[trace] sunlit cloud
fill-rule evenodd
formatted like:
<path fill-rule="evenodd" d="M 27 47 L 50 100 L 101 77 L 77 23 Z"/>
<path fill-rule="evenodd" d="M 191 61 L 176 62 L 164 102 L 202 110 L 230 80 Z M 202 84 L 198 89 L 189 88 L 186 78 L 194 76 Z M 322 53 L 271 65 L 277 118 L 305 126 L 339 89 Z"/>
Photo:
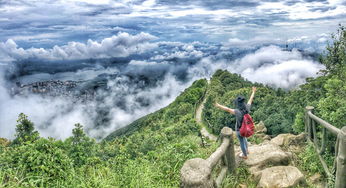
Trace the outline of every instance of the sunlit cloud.
<path fill-rule="evenodd" d="M 62 46 L 54 46 L 52 49 L 34 48 L 25 49 L 18 47 L 16 43 L 11 38 L 5 42 L 0 43 L 0 56 L 1 58 L 14 60 L 31 59 L 62 60 L 84 59 L 93 58 L 97 59 L 98 58 L 125 57 L 131 54 L 140 54 L 148 50 L 156 47 L 156 45 L 147 41 L 156 39 L 156 37 L 146 33 L 141 33 L 137 35 L 130 35 L 127 33 L 119 33 L 118 35 L 103 39 L 101 42 L 94 41 L 90 39 L 86 44 L 78 42 L 70 42 L 66 45 Z"/>

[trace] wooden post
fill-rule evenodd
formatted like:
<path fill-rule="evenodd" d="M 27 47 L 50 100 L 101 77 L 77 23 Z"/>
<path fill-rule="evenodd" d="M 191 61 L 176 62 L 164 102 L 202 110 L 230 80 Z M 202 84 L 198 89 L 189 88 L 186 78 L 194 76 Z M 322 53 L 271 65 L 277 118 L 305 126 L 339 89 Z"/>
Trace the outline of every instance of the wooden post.
<path fill-rule="evenodd" d="M 209 162 L 203 159 L 199 158 L 195 158 L 189 160 L 185 162 L 181 170 L 181 182 L 180 187 L 185 188 L 197 188 L 201 187 L 206 188 L 213 188 L 214 186 L 213 179 L 212 181 L 211 175 L 212 167 L 211 167 Z"/>
<path fill-rule="evenodd" d="M 314 109 L 314 107 L 310 106 L 308 106 L 304 109 L 306 109 L 307 125 L 306 124 L 307 128 L 306 128 L 308 132 L 309 139 L 312 140 L 312 133 L 311 135 L 312 129 L 312 122 L 313 120 L 309 117 L 308 112 L 311 112 L 312 113 Z"/>
<path fill-rule="evenodd" d="M 224 138 L 228 138 L 229 140 L 229 144 L 227 148 L 225 153 L 228 169 L 229 172 L 232 173 L 234 172 L 236 163 L 235 162 L 234 144 L 233 137 L 233 133 L 232 129 L 228 127 L 224 127 L 221 131 L 221 135 L 222 139 Z"/>
<path fill-rule="evenodd" d="M 336 188 L 346 188 L 346 126 L 344 126 L 338 135 L 339 140 L 339 144 L 337 160 L 336 176 L 335 185 Z"/>
<path fill-rule="evenodd" d="M 312 131 L 313 143 L 315 144 L 316 148 L 318 151 L 319 153 L 320 151 L 318 145 L 318 140 L 316 128 L 316 124 L 314 120 L 311 119 L 311 125 Z"/>

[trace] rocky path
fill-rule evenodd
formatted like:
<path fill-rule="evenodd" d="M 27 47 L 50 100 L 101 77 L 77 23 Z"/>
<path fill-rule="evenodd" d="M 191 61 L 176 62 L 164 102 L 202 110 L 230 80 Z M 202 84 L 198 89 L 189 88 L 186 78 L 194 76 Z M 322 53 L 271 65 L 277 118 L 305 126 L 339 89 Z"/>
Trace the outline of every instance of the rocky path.
<path fill-rule="evenodd" d="M 304 187 L 307 183 L 303 174 L 297 167 L 293 166 L 293 153 L 289 150 L 286 149 L 289 147 L 299 147 L 305 143 L 305 135 L 280 134 L 276 137 L 272 139 L 266 139 L 263 143 L 256 145 L 249 146 L 250 156 L 249 154 L 248 159 L 243 162 L 249 167 L 249 171 L 258 183 L 256 187 L 295 187 L 299 185 Z"/>

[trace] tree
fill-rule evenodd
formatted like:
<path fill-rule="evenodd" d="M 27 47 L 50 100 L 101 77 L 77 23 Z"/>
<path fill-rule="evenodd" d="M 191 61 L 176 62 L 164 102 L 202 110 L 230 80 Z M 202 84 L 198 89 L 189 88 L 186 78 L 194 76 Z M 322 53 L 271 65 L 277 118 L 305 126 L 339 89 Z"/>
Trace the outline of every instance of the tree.
<path fill-rule="evenodd" d="M 25 114 L 21 113 L 20 115 L 19 113 L 19 117 L 17 121 L 18 124 L 16 126 L 16 133 L 15 135 L 16 137 L 12 143 L 15 145 L 17 144 L 21 144 L 29 142 L 33 142 L 39 139 L 39 134 L 34 128 L 34 124 L 29 120 Z"/>
<path fill-rule="evenodd" d="M 344 71 L 346 63 L 346 31 L 344 26 L 340 25 L 339 26 L 339 30 L 338 28 L 337 33 L 332 35 L 333 42 L 332 44 L 327 46 L 327 53 L 325 57 L 321 57 L 321 63 L 325 65 L 326 66 L 326 70 L 322 71 L 326 76 L 326 74 L 330 74 L 339 75 Z"/>
<path fill-rule="evenodd" d="M 95 140 L 87 136 L 84 132 L 83 127 L 81 124 L 77 123 L 72 131 L 73 136 L 67 139 L 66 142 L 69 148 L 68 149 L 70 158 L 73 159 L 75 167 L 76 166 L 81 166 L 92 160 L 93 157 L 96 156 L 95 149 L 96 151 L 96 144 Z"/>

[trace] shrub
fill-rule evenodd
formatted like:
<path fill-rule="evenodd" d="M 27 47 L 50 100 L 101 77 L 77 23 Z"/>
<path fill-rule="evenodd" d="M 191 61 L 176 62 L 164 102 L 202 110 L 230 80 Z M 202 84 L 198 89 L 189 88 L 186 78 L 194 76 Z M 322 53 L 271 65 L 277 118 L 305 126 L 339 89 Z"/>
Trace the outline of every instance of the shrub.
<path fill-rule="evenodd" d="M 298 155 L 299 161 L 298 159 L 299 165 L 302 169 L 303 170 L 307 172 L 311 175 L 317 173 L 323 174 L 323 168 L 320 162 L 316 152 L 311 143 L 310 143 L 305 147 L 304 152 L 302 152 Z"/>
<path fill-rule="evenodd" d="M 40 138 L 35 142 L 27 144 L 14 147 L 10 147 L 6 148 L 0 156 L 0 163 L 1 169 L 7 178 L 4 180 L 9 180 L 18 178 L 22 180 L 21 184 L 25 185 L 34 186 L 47 186 L 53 184 L 55 184 L 60 181 L 66 181 L 73 178 L 74 170 L 72 165 L 72 161 L 66 154 L 62 149 L 57 146 L 57 142 L 51 139 Z"/>

